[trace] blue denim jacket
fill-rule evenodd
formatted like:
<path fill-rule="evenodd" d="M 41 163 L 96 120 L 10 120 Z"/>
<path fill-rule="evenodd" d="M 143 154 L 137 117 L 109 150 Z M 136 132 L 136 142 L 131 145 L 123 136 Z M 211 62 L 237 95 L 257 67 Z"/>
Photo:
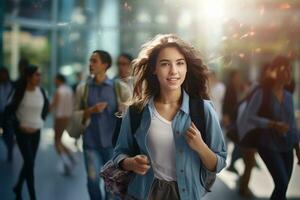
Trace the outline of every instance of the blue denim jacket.
<path fill-rule="evenodd" d="M 202 186 L 200 181 L 201 169 L 202 164 L 199 155 L 193 150 L 189 146 L 184 136 L 191 123 L 191 119 L 189 115 L 189 96 L 183 91 L 183 99 L 181 107 L 175 116 L 172 122 L 172 126 L 174 135 L 176 151 L 176 166 L 177 182 L 181 200 L 199 200 L 205 193 L 205 188 Z M 114 152 L 113 160 L 117 166 L 124 158 L 138 154 L 134 152 L 133 143 L 133 137 L 135 137 L 140 149 L 140 153 L 146 155 L 150 158 L 146 140 L 153 113 L 151 103 L 153 106 L 153 97 L 146 106 L 142 115 L 141 123 L 134 136 L 131 134 L 130 117 L 128 113 L 126 113 L 123 119 L 118 140 Z M 206 125 L 207 143 L 211 150 L 217 154 L 217 164 L 215 173 L 220 172 L 226 165 L 226 148 L 223 136 L 217 115 L 210 101 L 205 100 L 204 105 L 205 121 Z M 128 194 L 133 196 L 138 199 L 147 199 L 148 194 L 152 183 L 154 179 L 154 173 L 151 167 L 145 175 L 140 175 L 136 174 L 130 183 L 128 189 Z"/>

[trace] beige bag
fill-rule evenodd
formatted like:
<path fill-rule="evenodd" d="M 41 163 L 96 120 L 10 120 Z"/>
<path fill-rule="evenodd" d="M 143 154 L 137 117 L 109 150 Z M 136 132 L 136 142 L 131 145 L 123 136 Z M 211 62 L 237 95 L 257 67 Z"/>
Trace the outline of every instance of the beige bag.
<path fill-rule="evenodd" d="M 83 96 L 82 94 L 81 103 L 81 107 L 80 105 L 81 110 L 79 111 L 74 111 L 72 115 L 69 120 L 68 127 L 67 125 L 66 131 L 68 132 L 69 136 L 76 139 L 80 137 L 84 132 L 87 126 L 89 125 L 90 121 L 89 119 L 84 121 L 83 120 L 83 111 L 86 107 L 87 109 L 87 105 L 88 87 L 88 83 L 86 83 L 84 87 Z"/>

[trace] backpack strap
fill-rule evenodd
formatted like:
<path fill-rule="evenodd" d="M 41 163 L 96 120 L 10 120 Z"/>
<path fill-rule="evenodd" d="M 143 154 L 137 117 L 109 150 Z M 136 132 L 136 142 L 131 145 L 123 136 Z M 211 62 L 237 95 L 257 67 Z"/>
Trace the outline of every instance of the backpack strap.
<path fill-rule="evenodd" d="M 87 81 L 84 86 L 84 87 L 81 99 L 81 108 L 86 109 L 87 107 L 88 90 L 89 88 L 89 82 Z"/>
<path fill-rule="evenodd" d="M 88 107 L 87 102 L 89 90 L 89 80 L 87 80 L 84 86 L 82 87 L 84 87 L 83 90 L 80 102 L 80 108 L 84 110 L 85 109 Z M 83 121 L 80 123 L 85 124 L 87 119 L 82 118 L 84 119 L 80 120 Z"/>
<path fill-rule="evenodd" d="M 47 97 L 46 91 L 41 87 L 40 88 L 40 89 L 42 93 L 44 100 L 44 105 L 42 110 L 42 114 L 41 115 L 43 120 L 45 120 L 47 115 L 48 115 L 49 111 L 49 101 Z"/>
<path fill-rule="evenodd" d="M 204 104 L 204 100 L 199 98 L 197 99 L 190 99 L 189 102 L 190 112 L 190 116 L 195 125 L 201 133 L 202 138 L 205 143 L 207 144 L 207 137 L 205 121 Z M 208 171 L 207 169 L 203 167 L 202 163 L 199 174 L 200 181 L 205 189 L 206 192 L 211 192 L 211 188 L 214 183 L 216 179 L 216 173 Z"/>
<path fill-rule="evenodd" d="M 118 105 L 119 105 L 121 93 L 122 88 L 121 90 L 121 88 L 120 83 L 118 79 L 116 79 L 115 78 L 114 82 L 113 86 L 114 84 L 114 89 L 117 99 L 117 101 Z"/>
<path fill-rule="evenodd" d="M 258 116 L 264 117 L 269 119 L 273 119 L 274 117 L 272 112 L 271 111 L 270 106 L 271 94 L 271 90 L 267 88 L 262 88 L 262 101 L 259 109 L 257 115 L 258 113 Z"/>
<path fill-rule="evenodd" d="M 136 107 L 132 106 L 129 106 L 130 123 L 131 127 L 131 131 L 134 141 L 133 139 L 134 143 L 134 146 L 135 152 L 140 152 L 140 150 L 134 135 L 135 135 L 136 131 L 140 125 L 143 111 L 145 110 L 139 111 Z"/>
<path fill-rule="evenodd" d="M 204 100 L 199 98 L 198 99 L 194 99 L 190 98 L 189 103 L 190 112 L 190 116 L 192 121 L 201 133 L 201 135 L 203 139 L 204 142 L 207 143 L 206 130 L 205 121 L 204 104 Z"/>

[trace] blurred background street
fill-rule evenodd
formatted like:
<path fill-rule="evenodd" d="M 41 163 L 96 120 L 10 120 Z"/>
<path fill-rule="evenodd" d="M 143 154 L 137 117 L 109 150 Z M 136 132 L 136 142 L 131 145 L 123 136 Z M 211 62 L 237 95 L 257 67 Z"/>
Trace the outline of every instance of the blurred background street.
<path fill-rule="evenodd" d="M 121 53 L 129 55 L 128 65 L 130 70 L 131 57 L 136 59 L 142 44 L 158 34 L 174 33 L 200 50 L 204 63 L 208 66 L 210 74 L 208 88 L 224 130 L 224 135 L 228 143 L 228 154 L 227 163 L 231 170 L 224 169 L 220 174 L 212 190 L 204 199 L 211 200 L 268 199 L 274 187 L 272 179 L 260 157 L 256 155 L 256 166 L 253 170 L 249 186 L 254 196 L 246 198 L 238 194 L 239 178 L 245 168 L 242 158 L 232 164 L 231 160 L 234 143 L 226 137 L 228 125 L 235 120 L 229 120 L 225 110 L 233 106 L 231 97 L 235 97 L 236 104 L 245 98 L 257 83 L 265 69 L 277 55 L 282 55 L 289 61 L 292 72 L 291 82 L 285 89 L 291 92 L 294 102 L 293 108 L 299 129 L 300 125 L 300 0 L 137 0 L 0 0 L 0 69 L 7 77 L 1 75 L 0 90 L 1 120 L 10 93 L 7 88 L 15 88 L 17 82 L 22 76 L 22 68 L 31 64 L 37 65 L 41 72 L 41 85 L 47 92 L 50 101 L 52 103 L 57 86 L 54 78 L 58 73 L 66 79 L 64 83 L 75 91 L 77 86 L 89 77 L 89 59 L 92 52 L 97 49 L 108 51 L 113 60 L 111 68 L 107 72 L 108 78 L 115 80 L 120 76 L 120 67 L 126 60 L 119 60 Z M 48 117 L 42 132 L 35 162 L 35 183 L 37 199 L 46 200 L 85 200 L 89 199 L 81 139 L 75 146 L 75 141 L 65 132 L 62 140 L 74 155 L 76 164 L 70 169 L 66 170 L 61 156 L 56 152 L 54 142 L 54 127 L 53 113 Z M 3 134 L 0 130 L 0 200 L 16 199 L 12 189 L 16 183 L 23 161 L 22 157 L 13 135 L 10 143 L 5 147 Z M 287 195 L 290 200 L 300 199 L 300 168 L 297 164 L 298 158 L 294 157 L 294 168 L 289 185 Z M 226 92 L 234 88 L 234 95 L 228 94 L 229 99 L 225 105 Z M 29 199 L 27 187 L 23 187 L 23 195 L 25 200 Z M 12 158 L 7 153 L 7 146 L 13 148 Z M 232 169 L 238 173 L 233 173 Z"/>

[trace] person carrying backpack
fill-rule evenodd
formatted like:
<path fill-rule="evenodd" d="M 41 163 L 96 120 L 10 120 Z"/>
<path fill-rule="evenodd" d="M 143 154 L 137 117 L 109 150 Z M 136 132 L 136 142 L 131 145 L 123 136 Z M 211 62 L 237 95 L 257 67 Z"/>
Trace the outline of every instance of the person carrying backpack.
<path fill-rule="evenodd" d="M 83 150 L 84 160 L 87 178 L 87 187 L 90 199 L 92 200 L 109 199 L 110 195 L 104 188 L 103 180 L 97 175 L 104 163 L 111 159 L 113 153 L 112 140 L 115 124 L 115 119 L 114 114 L 117 110 L 117 101 L 112 80 L 107 77 L 107 71 L 111 66 L 112 61 L 111 56 L 107 51 L 101 50 L 96 50 L 92 52 L 89 61 L 89 68 L 92 78 L 79 85 L 76 90 L 74 112 L 82 114 L 82 119 L 80 120 L 82 124 L 86 125 L 86 127 L 83 131 Z"/>
<path fill-rule="evenodd" d="M 286 193 L 293 169 L 293 147 L 299 143 L 300 136 L 297 130 L 293 105 L 294 105 L 292 95 L 283 87 L 291 81 L 291 68 L 289 59 L 283 56 L 277 56 L 270 65 L 260 89 L 257 89 L 251 98 L 243 114 L 247 118 L 239 125 L 244 128 L 239 128 L 239 130 L 241 145 L 256 147 L 260 156 L 267 167 L 272 177 L 275 186 L 270 199 L 275 200 L 282 199 L 282 200 L 286 199 Z"/>
<path fill-rule="evenodd" d="M 208 189 L 206 179 L 210 173 L 215 174 L 221 171 L 226 165 L 226 147 L 217 115 L 210 101 L 201 99 L 207 99 L 207 68 L 200 58 L 198 51 L 175 35 L 169 34 L 165 35 L 159 35 L 144 45 L 137 59 L 133 60 L 133 75 L 136 79 L 133 96 L 132 104 L 123 119 L 118 139 L 114 151 L 113 162 L 124 170 L 133 172 L 134 176 L 129 183 L 127 191 L 127 199 L 147 199 L 151 200 L 172 199 L 201 199 Z M 133 107 L 140 115 L 140 122 L 138 127 L 131 127 L 131 116 L 130 111 Z M 202 102 L 204 118 L 194 118 L 190 113 L 201 113 L 200 107 L 192 107 L 194 100 Z M 204 131 L 200 131 L 199 123 L 205 126 Z"/>

